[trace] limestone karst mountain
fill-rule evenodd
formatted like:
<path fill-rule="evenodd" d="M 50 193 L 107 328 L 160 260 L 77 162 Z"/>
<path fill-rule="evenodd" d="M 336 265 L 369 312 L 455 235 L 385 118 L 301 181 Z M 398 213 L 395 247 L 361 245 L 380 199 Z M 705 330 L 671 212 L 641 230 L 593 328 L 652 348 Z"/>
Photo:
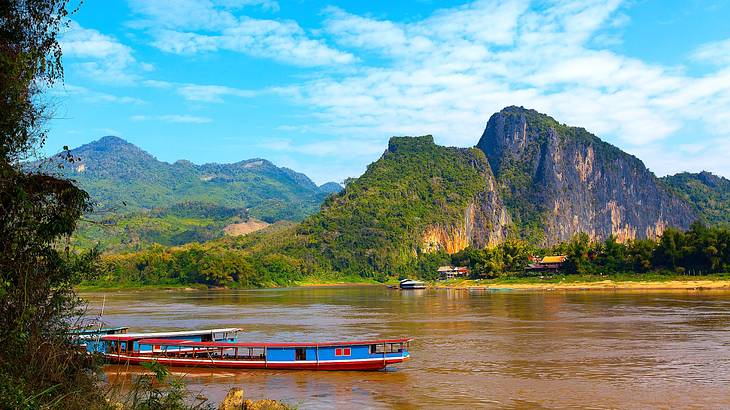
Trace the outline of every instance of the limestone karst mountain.
<path fill-rule="evenodd" d="M 519 107 L 508 107 L 490 117 L 483 135 L 477 145 L 486 154 L 495 176 L 504 202 L 512 216 L 520 236 L 536 244 L 549 245 L 570 239 L 575 233 L 584 232 L 599 240 L 614 234 L 619 240 L 658 237 L 667 226 L 686 228 L 697 219 L 697 213 L 686 200 L 665 187 L 656 176 L 645 167 L 641 160 L 600 139 L 582 128 L 566 126 L 546 115 Z"/>

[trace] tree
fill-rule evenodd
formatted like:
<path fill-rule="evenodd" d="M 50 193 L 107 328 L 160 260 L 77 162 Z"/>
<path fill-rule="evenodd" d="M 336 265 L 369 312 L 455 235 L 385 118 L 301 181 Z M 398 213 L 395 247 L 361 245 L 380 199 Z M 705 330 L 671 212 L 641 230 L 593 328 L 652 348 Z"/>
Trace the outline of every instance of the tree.
<path fill-rule="evenodd" d="M 591 265 L 589 258 L 589 254 L 591 251 L 591 244 L 590 237 L 585 232 L 577 233 L 566 246 L 566 254 L 568 258 L 566 262 L 566 269 L 569 273 L 580 274 L 585 274 L 590 272 Z"/>
<path fill-rule="evenodd" d="M 72 233 L 80 216 L 89 209 L 89 196 L 69 181 L 42 174 L 27 173 L 21 168 L 20 161 L 31 156 L 36 148 L 42 145 L 46 134 L 43 122 L 49 115 L 42 101 L 42 89 L 62 79 L 61 49 L 56 36 L 67 21 L 66 0 L 5 0 L 0 3 L 0 402 L 9 408 L 36 408 L 53 402 L 60 407 L 86 407 L 102 399 L 85 369 L 85 356 L 67 345 L 66 337 L 69 321 L 78 315 L 78 300 L 72 288 L 84 275 L 96 270 L 97 256 L 95 250 L 82 255 L 72 255 L 62 241 Z"/>

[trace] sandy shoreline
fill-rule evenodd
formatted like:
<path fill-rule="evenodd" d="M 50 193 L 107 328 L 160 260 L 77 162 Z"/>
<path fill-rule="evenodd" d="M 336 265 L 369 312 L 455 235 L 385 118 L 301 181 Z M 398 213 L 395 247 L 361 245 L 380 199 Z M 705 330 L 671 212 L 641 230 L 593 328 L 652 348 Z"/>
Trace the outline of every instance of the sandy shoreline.
<path fill-rule="evenodd" d="M 686 280 L 658 281 L 622 281 L 604 280 L 606 281 L 586 282 L 544 283 L 494 283 L 484 284 L 469 282 L 446 285 L 438 285 L 434 288 L 453 289 L 504 289 L 527 290 L 706 290 L 730 290 L 730 280 Z"/>
<path fill-rule="evenodd" d="M 530 283 L 526 282 L 482 282 L 471 280 L 452 283 L 431 283 L 427 286 L 433 289 L 441 289 L 528 290 L 675 290 L 730 290 L 730 279 L 723 278 L 721 279 L 675 280 L 657 281 L 626 281 L 614 280 L 592 281 Z M 151 291 L 180 291 L 184 292 L 199 291 L 220 291 L 230 289 L 225 287 L 207 288 L 202 286 L 186 285 L 150 285 L 138 287 L 81 287 L 76 289 L 83 293 L 126 291 L 138 291 L 142 292 Z M 350 282 L 344 281 L 342 282 L 301 282 L 290 287 L 295 288 L 353 287 L 379 286 L 398 287 L 395 283 Z"/>

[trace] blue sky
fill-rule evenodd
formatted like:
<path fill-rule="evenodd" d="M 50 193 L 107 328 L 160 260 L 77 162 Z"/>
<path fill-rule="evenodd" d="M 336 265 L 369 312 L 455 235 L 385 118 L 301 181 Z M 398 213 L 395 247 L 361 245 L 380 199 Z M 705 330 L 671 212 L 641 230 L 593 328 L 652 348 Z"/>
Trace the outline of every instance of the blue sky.
<path fill-rule="evenodd" d="M 657 175 L 706 169 L 730 177 L 730 23 L 730 2 L 706 0 L 572 0 L 414 1 L 406 2 L 231 0 L 86 0 L 62 38 L 66 81 L 50 92 L 55 114 L 44 151 L 54 153 L 64 145 L 77 146 L 105 135 L 119 135 L 165 161 L 234 162 L 258 156 L 305 173 L 319 183 L 358 175 L 384 151 L 389 136 L 433 134 L 439 144 L 467 147 L 475 145 L 490 115 L 508 105 L 520 105 L 542 111 L 565 123 L 583 127 L 642 159 Z"/>

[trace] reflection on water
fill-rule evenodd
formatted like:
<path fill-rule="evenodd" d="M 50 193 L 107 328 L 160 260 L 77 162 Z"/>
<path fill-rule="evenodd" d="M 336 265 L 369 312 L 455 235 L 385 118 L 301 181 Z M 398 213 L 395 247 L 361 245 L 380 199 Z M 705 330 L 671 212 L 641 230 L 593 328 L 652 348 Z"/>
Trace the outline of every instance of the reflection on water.
<path fill-rule="evenodd" d="M 173 370 L 184 376 L 192 391 L 200 391 L 213 400 L 220 400 L 229 388 L 240 385 L 251 398 L 277 398 L 304 408 L 417 408 L 426 405 L 437 407 L 590 407 L 601 408 L 696 407 L 730 407 L 730 312 L 730 292 L 606 291 L 541 292 L 442 290 L 395 291 L 383 287 L 363 286 L 258 290 L 123 292 L 106 294 L 104 320 L 113 325 L 129 326 L 132 332 L 220 327 L 242 327 L 242 341 L 315 341 L 412 336 L 412 360 L 383 372 L 238 371 L 181 368 Z M 109 366 L 105 369 L 112 383 L 127 383 L 137 367 Z M 91 314 L 99 309 L 103 295 L 97 292 L 82 295 L 89 301 Z"/>

